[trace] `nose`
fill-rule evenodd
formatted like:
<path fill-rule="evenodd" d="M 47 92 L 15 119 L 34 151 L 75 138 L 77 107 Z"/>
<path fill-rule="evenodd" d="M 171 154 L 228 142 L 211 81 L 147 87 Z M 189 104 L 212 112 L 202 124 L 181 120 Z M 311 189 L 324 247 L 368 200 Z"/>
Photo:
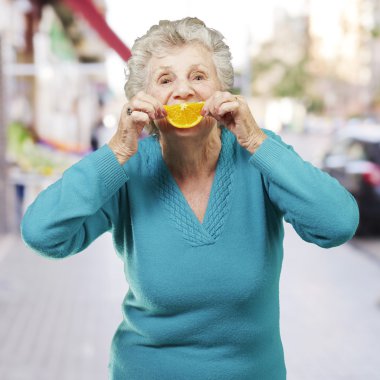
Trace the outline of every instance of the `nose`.
<path fill-rule="evenodd" d="M 181 100 L 186 100 L 194 96 L 195 92 L 188 80 L 182 79 L 183 80 L 177 79 L 173 91 L 173 95 L 174 99 Z"/>

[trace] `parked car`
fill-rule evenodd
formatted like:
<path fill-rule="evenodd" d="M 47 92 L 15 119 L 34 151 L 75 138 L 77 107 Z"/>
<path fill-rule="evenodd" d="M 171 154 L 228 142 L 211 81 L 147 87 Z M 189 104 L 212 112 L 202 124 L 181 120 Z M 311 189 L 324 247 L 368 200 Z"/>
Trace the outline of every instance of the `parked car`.
<path fill-rule="evenodd" d="M 322 162 L 322 169 L 334 177 L 347 189 L 352 193 L 358 203 L 360 214 L 360 221 L 357 235 L 364 235 L 376 233 L 380 233 L 380 125 L 357 125 L 350 127 L 344 127 L 337 134 L 333 140 L 331 146 L 324 156 Z"/>

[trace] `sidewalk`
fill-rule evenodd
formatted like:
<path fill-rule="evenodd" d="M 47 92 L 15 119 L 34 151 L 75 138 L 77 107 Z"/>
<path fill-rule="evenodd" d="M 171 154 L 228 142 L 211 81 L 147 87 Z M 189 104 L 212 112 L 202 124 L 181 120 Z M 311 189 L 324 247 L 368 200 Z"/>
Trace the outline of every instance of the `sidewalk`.
<path fill-rule="evenodd" d="M 9 237 L 0 241 L 0 380 L 104 380 L 108 378 L 107 370 L 109 349 L 112 337 L 122 319 L 121 304 L 127 288 L 123 272 L 123 265 L 112 249 L 110 235 L 107 234 L 98 239 L 90 248 L 72 258 L 56 261 L 40 257 L 26 248 L 18 237 Z"/>
<path fill-rule="evenodd" d="M 57 261 L 49 260 L 29 251 L 17 237 L 1 240 L 0 246 L 0 380 L 106 380 L 109 350 L 112 337 L 121 319 L 121 304 L 127 290 L 122 262 L 114 253 L 110 235 L 106 234 L 97 240 L 85 251 L 73 257 Z M 379 266 L 349 244 L 326 250 L 302 241 L 290 226 L 286 224 L 285 252 L 280 287 L 281 309 L 281 328 L 289 380 L 376 380 L 380 371 L 378 356 L 380 349 L 380 317 Z"/>
<path fill-rule="evenodd" d="M 6 256 L 9 252 L 11 250 L 12 250 L 13 245 L 17 239 L 17 238 L 15 235 L 11 234 L 8 234 L 4 235 L 0 235 L 0 264 L 1 266 L 1 262 Z"/>
<path fill-rule="evenodd" d="M 281 329 L 289 380 L 379 380 L 380 366 L 379 358 L 380 346 L 380 292 L 379 283 L 380 267 L 373 257 L 362 253 L 351 241 L 337 247 L 325 249 L 301 240 L 292 227 L 285 222 L 284 258 L 280 285 Z"/>

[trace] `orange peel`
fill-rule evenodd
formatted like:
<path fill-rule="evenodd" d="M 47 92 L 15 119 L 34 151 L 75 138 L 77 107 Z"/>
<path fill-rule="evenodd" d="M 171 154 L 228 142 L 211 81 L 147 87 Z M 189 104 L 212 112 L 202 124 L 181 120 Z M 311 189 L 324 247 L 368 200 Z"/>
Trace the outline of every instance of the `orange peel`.
<path fill-rule="evenodd" d="M 177 128 L 190 128 L 195 126 L 200 123 L 203 117 L 200 113 L 205 103 L 205 102 L 182 103 L 170 105 L 164 105 L 164 109 L 166 110 L 167 114 L 166 118 L 168 122 L 172 125 Z"/>

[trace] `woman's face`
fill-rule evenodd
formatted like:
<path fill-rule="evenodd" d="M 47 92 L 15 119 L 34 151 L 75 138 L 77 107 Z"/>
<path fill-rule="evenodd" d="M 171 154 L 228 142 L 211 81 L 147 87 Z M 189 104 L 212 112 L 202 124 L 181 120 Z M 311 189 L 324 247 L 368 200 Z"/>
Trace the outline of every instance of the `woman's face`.
<path fill-rule="evenodd" d="M 197 44 L 193 44 L 178 48 L 175 48 L 163 57 L 152 57 L 149 63 L 148 70 L 148 86 L 146 92 L 154 97 L 163 104 L 174 104 L 179 103 L 204 101 L 210 97 L 215 91 L 222 89 L 216 73 L 216 69 L 210 52 L 202 46 Z M 215 125 L 215 119 L 209 117 L 205 117 L 200 124 L 190 130 L 198 129 L 207 126 Z M 162 131 L 178 129 L 169 125 L 164 118 L 156 122 L 157 127 Z"/>

